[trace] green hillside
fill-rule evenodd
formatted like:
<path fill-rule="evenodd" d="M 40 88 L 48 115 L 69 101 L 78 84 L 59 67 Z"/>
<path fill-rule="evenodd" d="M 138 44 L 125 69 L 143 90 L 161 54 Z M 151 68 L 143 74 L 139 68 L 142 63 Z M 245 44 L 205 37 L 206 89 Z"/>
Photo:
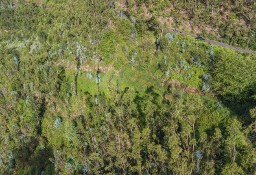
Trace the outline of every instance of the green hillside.
<path fill-rule="evenodd" d="M 240 1 L 199 1 L 193 2 L 168 0 L 72 0 L 46 0 L 28 1 L 5 0 L 0 2 L 0 155 L 0 174 L 20 175 L 121 174 L 174 174 L 178 175 L 201 174 L 218 174 L 223 175 L 256 174 L 256 54 L 247 54 L 208 44 L 202 40 L 172 32 L 167 28 L 175 28 L 187 32 L 199 34 L 206 37 L 246 49 L 256 50 L 255 28 L 255 3 Z M 190 19 L 192 25 L 199 30 L 186 28 L 186 21 Z M 224 21 L 220 17 L 223 12 L 229 17 Z M 174 23 L 166 23 L 167 18 L 175 19 Z M 210 25 L 211 31 L 202 31 Z M 248 17 L 246 24 L 242 23 L 246 19 L 242 16 Z M 242 28 L 234 27 L 239 23 Z"/>

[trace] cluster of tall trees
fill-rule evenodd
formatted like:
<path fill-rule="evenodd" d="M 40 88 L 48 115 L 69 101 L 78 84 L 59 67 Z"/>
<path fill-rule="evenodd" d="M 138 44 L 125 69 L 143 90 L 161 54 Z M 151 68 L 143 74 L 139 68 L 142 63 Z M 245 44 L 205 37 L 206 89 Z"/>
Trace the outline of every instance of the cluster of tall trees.
<path fill-rule="evenodd" d="M 256 94 L 255 55 L 242 54 L 206 44 L 188 37 L 176 35 L 165 31 L 160 35 L 157 26 L 157 21 L 153 20 L 147 22 L 137 16 L 120 9 L 123 1 L 88 0 L 84 1 L 74 0 L 40 2 L 2 1 L 0 11 L 0 146 L 0 174 L 134 174 L 256 174 L 256 158 Z M 132 3 L 139 5 L 145 3 L 150 4 L 156 9 L 168 1 L 127 1 L 128 7 Z M 173 3 L 192 3 L 186 1 Z M 211 5 L 211 0 L 205 2 Z"/>

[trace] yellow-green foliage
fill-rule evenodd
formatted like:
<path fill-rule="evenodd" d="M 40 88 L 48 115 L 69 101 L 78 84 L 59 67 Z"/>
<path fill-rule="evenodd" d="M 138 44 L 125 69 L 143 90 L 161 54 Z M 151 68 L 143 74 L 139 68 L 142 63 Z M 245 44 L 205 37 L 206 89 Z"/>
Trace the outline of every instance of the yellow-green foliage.
<path fill-rule="evenodd" d="M 155 1 L 149 0 L 108 1 L 104 0 L 59 0 L 53 1 L 6 1 L 0 2 L 0 135 L 0 174 L 50 174 L 204 174 L 255 174 L 255 97 L 256 73 L 255 56 L 240 53 L 208 44 L 190 37 L 172 33 L 166 29 L 162 31 L 156 18 L 160 15 L 167 16 L 164 11 L 172 5 L 176 10 L 186 6 L 185 10 L 197 15 L 204 2 L 173 1 L 159 0 Z M 218 3 L 213 6 L 212 1 L 207 1 L 212 8 L 218 7 Z M 230 20 L 238 20 L 234 13 Z"/>

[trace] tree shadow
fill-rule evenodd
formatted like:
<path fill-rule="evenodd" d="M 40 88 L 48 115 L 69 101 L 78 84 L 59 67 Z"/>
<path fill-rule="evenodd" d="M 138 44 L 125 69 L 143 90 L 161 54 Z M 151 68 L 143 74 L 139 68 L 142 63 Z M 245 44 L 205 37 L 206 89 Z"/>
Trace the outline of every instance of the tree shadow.
<path fill-rule="evenodd" d="M 53 150 L 47 144 L 47 140 L 41 137 L 40 139 L 32 137 L 29 142 L 23 145 L 17 149 L 13 151 L 13 152 L 15 156 L 13 162 L 14 165 L 12 169 L 7 170 L 4 174 L 13 174 L 13 172 L 20 174 L 29 175 L 51 175 L 55 174 L 54 169 L 54 163 L 50 159 L 54 159 Z"/>
<path fill-rule="evenodd" d="M 256 83 L 253 84 L 245 88 L 245 90 L 239 94 L 230 94 L 222 96 L 219 96 L 219 98 L 226 107 L 230 109 L 231 113 L 237 116 L 241 120 L 243 124 L 248 124 L 252 122 L 252 120 L 249 116 L 249 110 L 254 107 L 256 106 Z"/>

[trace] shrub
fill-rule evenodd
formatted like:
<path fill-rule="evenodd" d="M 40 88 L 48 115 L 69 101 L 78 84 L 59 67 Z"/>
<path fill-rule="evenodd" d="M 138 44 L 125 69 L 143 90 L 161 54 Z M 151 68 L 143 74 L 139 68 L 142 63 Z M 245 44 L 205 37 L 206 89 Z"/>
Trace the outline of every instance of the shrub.
<path fill-rule="evenodd" d="M 256 62 L 251 57 L 247 57 L 239 56 L 233 52 L 226 52 L 215 62 L 214 66 L 215 68 L 213 74 L 213 82 L 212 80 L 213 89 L 227 101 L 240 102 L 248 101 L 253 95 L 253 87 L 256 82 Z"/>

